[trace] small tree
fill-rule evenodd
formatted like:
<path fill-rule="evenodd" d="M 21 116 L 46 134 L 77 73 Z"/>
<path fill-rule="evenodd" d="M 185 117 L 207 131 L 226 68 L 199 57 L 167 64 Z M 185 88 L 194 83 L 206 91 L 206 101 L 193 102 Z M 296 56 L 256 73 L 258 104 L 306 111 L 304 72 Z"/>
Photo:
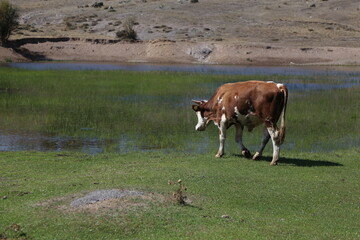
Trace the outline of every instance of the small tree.
<path fill-rule="evenodd" d="M 4 46 L 6 43 L 12 32 L 18 25 L 18 11 L 16 7 L 14 5 L 10 4 L 8 0 L 0 0 L 0 45 Z"/>

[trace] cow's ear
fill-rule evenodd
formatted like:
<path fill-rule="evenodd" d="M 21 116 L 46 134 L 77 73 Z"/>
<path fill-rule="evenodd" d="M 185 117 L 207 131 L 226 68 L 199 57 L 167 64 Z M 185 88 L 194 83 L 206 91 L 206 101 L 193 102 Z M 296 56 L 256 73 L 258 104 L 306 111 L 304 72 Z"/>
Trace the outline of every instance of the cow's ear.
<path fill-rule="evenodd" d="M 192 109 L 196 112 L 200 110 L 199 106 L 197 105 L 192 105 Z"/>

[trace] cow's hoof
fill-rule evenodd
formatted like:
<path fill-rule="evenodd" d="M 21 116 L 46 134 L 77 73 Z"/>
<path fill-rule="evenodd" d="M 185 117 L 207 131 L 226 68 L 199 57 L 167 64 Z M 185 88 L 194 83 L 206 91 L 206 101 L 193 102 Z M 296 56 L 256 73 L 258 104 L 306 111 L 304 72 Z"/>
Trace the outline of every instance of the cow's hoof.
<path fill-rule="evenodd" d="M 277 164 L 277 162 L 273 162 L 273 160 L 270 164 L 270 166 L 276 166 Z"/>
<path fill-rule="evenodd" d="M 259 160 L 261 156 L 262 155 L 258 152 L 256 152 L 252 158 L 254 160 Z"/>
<path fill-rule="evenodd" d="M 217 158 L 221 158 L 224 154 L 217 153 L 215 156 Z"/>
<path fill-rule="evenodd" d="M 242 155 L 246 158 L 251 158 L 251 154 L 249 150 L 247 149 L 243 149 L 241 153 L 242 153 Z"/>

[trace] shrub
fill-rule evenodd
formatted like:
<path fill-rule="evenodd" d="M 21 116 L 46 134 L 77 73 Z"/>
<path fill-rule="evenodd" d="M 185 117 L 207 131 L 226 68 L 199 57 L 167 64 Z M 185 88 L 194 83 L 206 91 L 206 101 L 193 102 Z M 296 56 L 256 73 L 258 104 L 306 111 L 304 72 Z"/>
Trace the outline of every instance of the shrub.
<path fill-rule="evenodd" d="M 10 4 L 8 0 L 0 0 L 0 45 L 4 46 L 7 42 L 12 32 L 18 25 L 18 11 L 16 7 L 14 5 Z"/>
<path fill-rule="evenodd" d="M 135 24 L 136 26 L 136 22 L 134 17 L 129 17 L 124 21 L 123 26 L 124 29 L 122 31 L 118 31 L 116 34 L 117 37 L 121 39 L 133 41 L 137 40 L 137 34 L 135 30 L 134 29 Z"/>

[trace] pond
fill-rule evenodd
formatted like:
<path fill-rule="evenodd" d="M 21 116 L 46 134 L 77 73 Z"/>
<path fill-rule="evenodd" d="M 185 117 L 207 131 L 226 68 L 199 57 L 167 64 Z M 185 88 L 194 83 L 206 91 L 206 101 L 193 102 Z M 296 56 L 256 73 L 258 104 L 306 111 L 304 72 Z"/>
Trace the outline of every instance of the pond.
<path fill-rule="evenodd" d="M 350 129 L 357 126 L 359 93 L 360 79 L 360 67 L 250 67 L 207 65 L 162 65 L 140 64 L 121 64 L 45 62 L 43 63 L 13 63 L 0 66 L 1 73 L 0 82 L 0 95 L 2 116 L 0 130 L 0 151 L 36 150 L 41 151 L 80 151 L 92 154 L 107 152 L 151 151 L 155 150 L 170 151 L 183 151 L 193 153 L 206 153 L 215 151 L 217 144 L 216 132 L 214 127 L 205 133 L 198 133 L 193 130 L 196 118 L 190 107 L 192 98 L 209 98 L 217 87 L 223 83 L 249 79 L 271 80 L 286 83 L 290 92 L 290 100 L 288 118 L 290 130 L 283 148 L 289 151 L 303 149 L 311 151 L 328 150 L 339 147 L 344 148 L 352 147 L 359 143 L 358 132 Z M 248 146 L 256 148 L 261 137 L 260 129 L 251 134 L 247 134 Z M 333 116 L 341 118 L 340 122 L 327 123 L 327 111 L 340 111 Z M 322 111 L 315 123 L 308 123 L 318 110 Z M 327 140 L 331 137 L 341 139 L 338 144 Z M 228 147 L 235 153 L 235 145 L 231 142 Z M 303 125 L 314 129 L 300 130 Z M 345 114 L 349 114 L 349 121 L 344 120 Z M 329 103 L 338 105 L 329 108 Z M 230 133 L 229 142 L 234 141 Z M 333 131 L 340 129 L 336 135 Z M 330 99 L 335 98 L 335 103 Z"/>

